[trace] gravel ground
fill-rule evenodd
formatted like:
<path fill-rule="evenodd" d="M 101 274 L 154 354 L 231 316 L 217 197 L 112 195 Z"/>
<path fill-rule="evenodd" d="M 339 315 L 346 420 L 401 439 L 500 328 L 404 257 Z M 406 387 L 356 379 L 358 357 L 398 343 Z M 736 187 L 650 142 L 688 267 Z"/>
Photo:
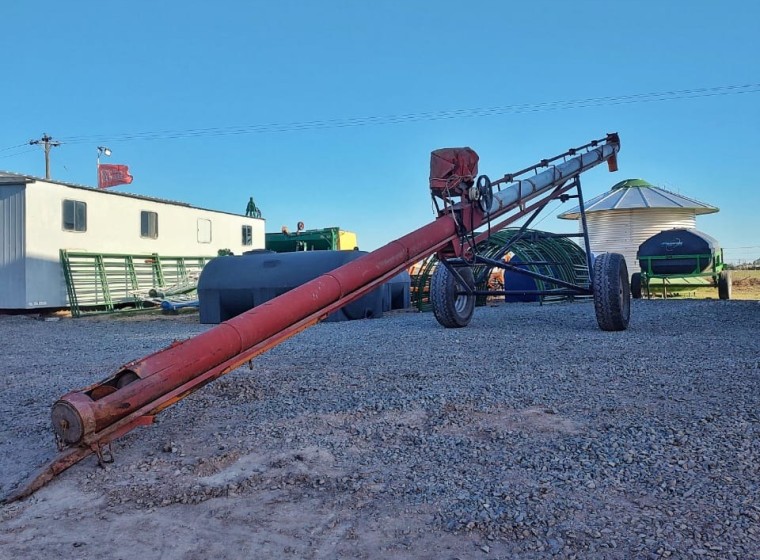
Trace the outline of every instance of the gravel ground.
<path fill-rule="evenodd" d="M 397 313 L 381 319 L 316 325 L 255 360 L 253 370 L 242 367 L 162 413 L 156 426 L 136 430 L 114 443 L 115 463 L 101 470 L 91 457 L 68 470 L 32 497 L 0 509 L 0 557 L 7 558 L 355 558 L 760 558 L 760 302 L 634 300 L 630 330 L 618 334 L 599 331 L 589 302 L 547 305 L 517 304 L 478 308 L 468 329 L 441 329 L 431 314 Z M 0 494 L 9 492 L 54 453 L 48 408 L 61 394 L 105 378 L 121 364 L 208 329 L 193 314 L 176 317 L 107 317 L 45 321 L 21 316 L 0 316 L 3 383 L 0 398 L 4 428 L 0 437 Z"/>

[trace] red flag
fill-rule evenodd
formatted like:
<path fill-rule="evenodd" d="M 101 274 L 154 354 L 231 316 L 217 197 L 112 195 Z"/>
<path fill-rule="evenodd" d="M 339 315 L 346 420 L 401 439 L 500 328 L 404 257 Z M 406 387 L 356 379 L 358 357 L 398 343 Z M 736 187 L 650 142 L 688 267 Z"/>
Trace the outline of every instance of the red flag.
<path fill-rule="evenodd" d="M 98 188 L 102 189 L 122 184 L 131 184 L 134 178 L 129 174 L 128 165 L 123 165 L 101 164 L 98 167 Z"/>

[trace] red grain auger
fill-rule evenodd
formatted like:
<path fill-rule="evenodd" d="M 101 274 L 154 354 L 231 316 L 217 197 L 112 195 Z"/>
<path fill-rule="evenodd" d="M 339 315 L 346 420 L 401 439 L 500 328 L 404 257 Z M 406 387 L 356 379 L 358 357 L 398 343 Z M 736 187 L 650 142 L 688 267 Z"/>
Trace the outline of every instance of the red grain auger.
<path fill-rule="evenodd" d="M 394 277 L 398 273 L 427 256 L 436 253 L 442 266 L 437 266 L 431 282 L 431 298 L 436 319 L 445 327 L 465 327 L 472 318 L 477 295 L 504 295 L 507 291 L 488 292 L 475 289 L 479 282 L 472 270 L 476 264 L 480 270 L 499 267 L 539 279 L 557 287 L 532 293 L 593 295 L 597 323 L 605 331 L 626 330 L 630 313 L 630 289 L 625 261 L 621 254 L 604 253 L 592 259 L 586 227 L 580 174 L 606 161 L 611 172 L 617 170 L 616 155 L 621 145 L 617 133 L 607 136 L 493 181 L 484 175 L 478 176 L 478 155 L 470 148 L 452 148 L 433 151 L 431 158 L 430 191 L 439 216 L 433 222 L 386 245 L 194 337 L 127 364 L 105 380 L 63 396 L 52 406 L 52 426 L 60 452 L 25 485 L 5 500 L 10 501 L 27 496 L 68 467 L 94 452 L 101 463 L 113 461 L 109 443 L 136 427 L 150 424 L 156 414 L 209 382 L 233 370 Z M 488 258 L 477 254 L 477 244 L 492 234 L 526 216 L 527 220 L 512 241 L 516 242 L 551 200 L 577 198 L 581 209 L 583 232 L 576 235 L 585 241 L 590 284 L 578 285 L 510 265 L 497 255 Z"/>

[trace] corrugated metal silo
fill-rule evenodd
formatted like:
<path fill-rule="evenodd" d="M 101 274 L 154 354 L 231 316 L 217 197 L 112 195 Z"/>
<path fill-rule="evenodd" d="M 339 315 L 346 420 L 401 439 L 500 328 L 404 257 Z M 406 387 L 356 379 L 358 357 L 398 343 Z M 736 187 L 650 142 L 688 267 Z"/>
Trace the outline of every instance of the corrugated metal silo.
<path fill-rule="evenodd" d="M 718 212 L 717 208 L 655 186 L 641 179 L 628 179 L 613 186 L 611 190 L 586 202 L 586 215 L 592 253 L 613 252 L 623 254 L 630 273 L 638 270 L 636 255 L 639 245 L 649 238 L 663 230 L 675 228 L 696 228 L 696 215 Z M 576 207 L 559 215 L 563 219 L 575 219 L 580 221 L 580 209 Z"/>

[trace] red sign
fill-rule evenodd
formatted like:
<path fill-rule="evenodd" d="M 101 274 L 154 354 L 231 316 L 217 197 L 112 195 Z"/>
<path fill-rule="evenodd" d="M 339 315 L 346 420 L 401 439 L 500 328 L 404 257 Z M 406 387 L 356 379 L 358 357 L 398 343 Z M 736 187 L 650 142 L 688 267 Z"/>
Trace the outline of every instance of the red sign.
<path fill-rule="evenodd" d="M 133 178 L 129 173 L 128 166 L 124 165 L 102 164 L 98 166 L 98 188 L 104 189 L 118 185 L 132 183 Z"/>

